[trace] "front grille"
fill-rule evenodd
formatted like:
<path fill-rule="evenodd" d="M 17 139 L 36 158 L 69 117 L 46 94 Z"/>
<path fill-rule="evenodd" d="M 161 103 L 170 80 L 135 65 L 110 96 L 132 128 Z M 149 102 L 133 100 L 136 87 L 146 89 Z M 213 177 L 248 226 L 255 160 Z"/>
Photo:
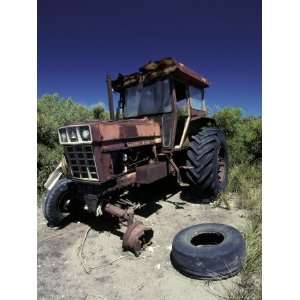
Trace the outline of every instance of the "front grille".
<path fill-rule="evenodd" d="M 98 176 L 96 168 L 93 154 L 93 150 L 92 146 L 88 145 L 73 145 L 71 146 L 65 146 L 65 152 L 73 177 L 79 178 L 85 180 L 98 180 Z"/>

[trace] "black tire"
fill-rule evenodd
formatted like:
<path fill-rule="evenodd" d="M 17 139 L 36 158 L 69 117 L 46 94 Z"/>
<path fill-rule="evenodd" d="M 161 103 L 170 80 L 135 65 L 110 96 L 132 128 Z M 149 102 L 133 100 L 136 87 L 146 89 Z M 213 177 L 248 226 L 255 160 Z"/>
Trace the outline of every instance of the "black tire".
<path fill-rule="evenodd" d="M 204 196 L 211 197 L 215 197 L 226 189 L 228 177 L 228 149 L 225 137 L 222 131 L 216 128 L 202 128 L 196 135 L 192 136 L 189 148 L 187 152 L 186 173 L 188 179 L 194 188 Z"/>
<path fill-rule="evenodd" d="M 175 236 L 172 246 L 171 259 L 173 265 L 178 271 L 187 276 L 192 278 L 201 279 L 219 280 L 236 275 L 241 269 L 245 258 L 245 243 L 244 239 L 239 231 L 229 225 L 209 223 L 207 224 L 201 224 L 192 226 L 184 229 Z"/>
<path fill-rule="evenodd" d="M 71 215 L 74 202 L 73 181 L 68 179 L 64 178 L 57 182 L 51 190 L 47 192 L 43 202 L 42 208 L 45 219 L 48 221 L 48 225 L 52 227 L 57 227 L 63 224 Z"/>

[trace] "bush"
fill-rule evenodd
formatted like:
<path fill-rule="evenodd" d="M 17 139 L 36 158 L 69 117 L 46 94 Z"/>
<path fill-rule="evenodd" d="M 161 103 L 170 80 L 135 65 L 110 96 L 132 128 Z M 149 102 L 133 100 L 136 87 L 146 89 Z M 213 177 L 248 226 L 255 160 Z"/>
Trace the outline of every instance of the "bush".
<path fill-rule="evenodd" d="M 103 107 L 99 105 L 94 107 L 93 107 L 92 111 L 94 119 L 107 120 L 109 119 L 109 113 L 105 111 L 104 107 Z"/>
<path fill-rule="evenodd" d="M 224 108 L 215 114 L 214 117 L 217 123 L 217 126 L 223 130 L 227 138 L 230 154 L 230 161 L 231 165 L 233 165 L 247 162 L 251 164 L 260 162 L 262 154 L 261 143 L 262 134 L 261 117 L 244 117 L 241 108 Z"/>
<path fill-rule="evenodd" d="M 62 148 L 59 144 L 57 131 L 59 127 L 75 122 L 79 122 L 91 120 L 95 118 L 103 119 L 107 118 L 107 114 L 102 106 L 97 106 L 91 109 L 75 103 L 71 98 L 64 98 L 57 94 L 53 94 L 51 95 L 45 95 L 38 99 L 37 110 L 37 151 L 38 155 L 37 160 L 37 168 L 38 172 L 37 177 L 37 185 L 39 195 L 44 190 L 43 185 L 62 157 Z"/>
<path fill-rule="evenodd" d="M 257 300 L 261 300 L 261 251 L 262 247 L 261 238 L 261 165 L 262 151 L 261 146 L 262 130 L 261 117 L 244 117 L 241 109 L 237 108 L 225 108 L 214 114 L 218 127 L 222 129 L 226 136 L 229 148 L 230 165 L 229 172 L 229 181 L 226 193 L 220 195 L 219 202 L 223 201 L 229 209 L 228 201 L 235 199 L 237 208 L 247 210 L 247 225 L 244 231 L 245 235 L 247 258 L 243 269 L 238 277 L 236 278 L 235 283 L 231 288 L 227 290 L 227 294 L 224 298 L 228 300 L 234 300 L 238 299 L 243 300 L 250 299 Z"/>
<path fill-rule="evenodd" d="M 45 145 L 40 143 L 37 148 L 37 155 L 38 153 L 37 159 L 38 161 L 37 165 L 38 173 L 38 183 L 37 181 L 38 188 L 38 192 L 39 194 L 44 190 L 43 185 L 46 181 L 49 175 L 55 168 L 60 160 L 61 160 L 63 152 L 61 147 L 58 144 L 52 147 L 49 147 Z"/>

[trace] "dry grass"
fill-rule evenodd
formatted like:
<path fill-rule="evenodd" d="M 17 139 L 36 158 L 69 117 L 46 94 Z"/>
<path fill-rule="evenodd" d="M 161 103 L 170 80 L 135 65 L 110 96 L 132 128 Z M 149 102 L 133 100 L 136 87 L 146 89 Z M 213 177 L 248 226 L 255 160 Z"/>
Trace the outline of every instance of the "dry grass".
<path fill-rule="evenodd" d="M 254 166 L 240 165 L 238 166 L 234 166 L 231 170 L 229 181 L 228 192 L 224 193 L 218 200 L 218 205 L 223 202 L 226 208 L 233 194 L 237 195 L 236 202 L 237 208 L 248 210 L 247 218 L 248 222 L 244 232 L 245 236 L 247 256 L 243 269 L 235 281 L 235 283 L 231 289 L 226 290 L 226 300 L 261 300 L 261 272 L 262 256 L 261 223 L 262 218 L 261 209 L 261 170 L 260 166 Z"/>
<path fill-rule="evenodd" d="M 262 256 L 261 252 L 262 248 L 261 239 L 261 215 L 259 209 L 258 211 L 250 214 L 249 219 L 249 223 L 245 233 L 246 245 L 247 256 L 245 264 L 239 276 L 235 282 L 233 288 L 228 290 L 226 298 L 228 300 L 261 300 L 261 262 Z"/>
<path fill-rule="evenodd" d="M 252 165 L 250 166 L 246 164 L 242 164 L 240 165 L 236 165 L 231 168 L 229 177 L 228 192 L 238 193 L 238 200 L 236 204 L 238 208 L 251 210 L 256 208 L 259 202 L 261 202 L 261 169 L 260 165 Z"/>

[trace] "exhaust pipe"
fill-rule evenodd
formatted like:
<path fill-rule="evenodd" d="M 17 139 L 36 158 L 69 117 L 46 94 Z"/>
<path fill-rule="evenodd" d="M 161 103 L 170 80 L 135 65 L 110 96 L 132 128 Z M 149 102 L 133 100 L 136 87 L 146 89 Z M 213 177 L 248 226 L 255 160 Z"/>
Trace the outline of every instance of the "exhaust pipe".
<path fill-rule="evenodd" d="M 114 120 L 115 119 L 114 112 L 113 93 L 112 95 L 112 79 L 110 74 L 107 74 L 106 80 L 107 86 L 107 90 L 109 106 L 110 118 L 110 120 Z"/>

